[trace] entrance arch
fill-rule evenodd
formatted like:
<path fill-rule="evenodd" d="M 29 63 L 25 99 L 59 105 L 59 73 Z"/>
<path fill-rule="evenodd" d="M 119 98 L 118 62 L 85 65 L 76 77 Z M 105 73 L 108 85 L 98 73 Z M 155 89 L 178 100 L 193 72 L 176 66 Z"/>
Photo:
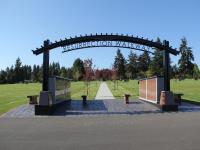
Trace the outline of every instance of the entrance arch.
<path fill-rule="evenodd" d="M 39 47 L 41 48 L 36 48 L 36 50 L 32 50 L 33 54 L 38 55 L 43 53 L 43 83 L 42 90 L 44 91 L 48 91 L 49 66 L 49 55 L 51 50 L 55 48 L 61 47 L 65 48 L 63 52 L 67 52 L 71 51 L 85 48 L 100 47 L 116 47 L 132 49 L 143 51 L 146 51 L 151 53 L 153 53 L 149 51 L 149 48 L 156 48 L 163 52 L 163 57 L 164 79 L 164 90 L 166 91 L 170 91 L 170 58 L 169 54 L 178 55 L 179 51 L 176 50 L 178 49 L 173 48 L 169 45 L 169 41 L 164 40 L 163 43 L 159 43 L 152 40 L 126 35 L 120 34 L 122 35 L 114 34 L 92 34 L 88 35 L 71 37 L 68 40 L 67 38 L 63 40 L 57 41 L 56 41 L 52 43 L 48 40 L 44 41 L 43 46 Z"/>

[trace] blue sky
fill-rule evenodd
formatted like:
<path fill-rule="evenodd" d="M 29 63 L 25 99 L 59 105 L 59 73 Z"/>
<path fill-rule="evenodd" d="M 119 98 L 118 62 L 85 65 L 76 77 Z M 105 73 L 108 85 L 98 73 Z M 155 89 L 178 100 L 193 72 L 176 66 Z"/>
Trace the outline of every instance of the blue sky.
<path fill-rule="evenodd" d="M 189 46 L 192 47 L 195 58 L 195 62 L 200 66 L 200 14 L 200 0 L 1 0 L 0 5 L 0 57 L 0 69 L 4 69 L 8 66 L 14 64 L 17 57 L 20 57 L 23 63 L 31 65 L 42 63 L 42 56 L 36 56 L 32 54 L 31 50 L 41 46 L 45 39 L 50 39 L 50 41 L 58 40 L 63 38 L 82 34 L 99 33 L 115 33 L 130 34 L 135 36 L 139 36 L 151 39 L 155 39 L 159 37 L 163 40 L 169 40 L 171 46 L 178 48 L 180 43 L 180 39 L 184 36 L 188 39 Z M 80 57 L 81 59 L 92 58 L 97 68 L 109 68 L 113 62 L 116 52 L 116 48 L 94 48 L 80 50 L 62 54 L 62 49 L 60 48 L 51 51 L 50 61 L 60 62 L 62 66 L 71 67 L 75 58 Z M 126 58 L 130 51 L 129 49 L 122 49 L 122 52 Z M 171 56 L 173 62 L 176 63 L 179 57 Z"/>

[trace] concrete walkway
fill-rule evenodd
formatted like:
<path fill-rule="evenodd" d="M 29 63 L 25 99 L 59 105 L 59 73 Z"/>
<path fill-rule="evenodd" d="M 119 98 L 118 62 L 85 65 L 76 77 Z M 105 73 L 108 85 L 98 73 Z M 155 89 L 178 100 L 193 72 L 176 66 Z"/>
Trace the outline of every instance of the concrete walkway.
<path fill-rule="evenodd" d="M 99 88 L 95 99 L 98 100 L 115 99 L 112 93 L 108 87 L 106 83 L 107 82 L 103 82 L 101 83 Z"/>

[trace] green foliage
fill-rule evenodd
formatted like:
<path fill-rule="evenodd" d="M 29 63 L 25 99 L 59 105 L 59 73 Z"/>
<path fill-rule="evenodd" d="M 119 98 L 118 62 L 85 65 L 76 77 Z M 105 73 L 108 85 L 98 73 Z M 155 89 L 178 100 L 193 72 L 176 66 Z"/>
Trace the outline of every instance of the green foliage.
<path fill-rule="evenodd" d="M 60 76 L 61 72 L 60 69 L 60 65 L 57 61 L 57 63 L 53 62 L 54 63 L 50 64 L 49 69 L 49 75 L 52 76 Z"/>
<path fill-rule="evenodd" d="M 79 58 L 78 58 L 74 61 L 72 69 L 73 75 L 73 79 L 77 81 L 81 80 L 81 78 L 82 80 L 85 72 L 84 69 L 84 65 L 83 61 Z"/>
<path fill-rule="evenodd" d="M 131 51 L 130 50 L 130 55 L 129 53 L 128 58 L 126 68 L 127 77 L 130 79 L 130 78 L 133 79 L 137 77 L 138 69 L 138 64 L 137 60 L 138 62 L 138 58 L 137 54 L 136 54 Z"/>
<path fill-rule="evenodd" d="M 66 78 L 73 79 L 72 70 L 73 69 L 69 68 L 61 67 L 60 74 L 60 76 Z"/>
<path fill-rule="evenodd" d="M 126 61 L 123 55 L 120 50 L 119 48 L 117 51 L 117 54 L 115 58 L 114 65 L 115 70 L 116 68 L 117 74 L 119 79 L 125 79 L 126 78 L 125 75 L 125 69 Z"/>
<path fill-rule="evenodd" d="M 22 69 L 23 71 L 22 67 L 22 63 L 20 59 L 21 58 L 17 58 L 15 65 L 14 74 L 14 82 L 17 83 L 21 81 L 22 81 Z"/>
<path fill-rule="evenodd" d="M 22 65 L 22 63 L 19 57 L 16 61 L 14 67 L 13 66 L 9 67 L 11 68 L 7 67 L 6 70 L 1 70 L 0 75 L 0 84 L 11 83 L 15 83 L 24 82 L 26 80 L 30 80 L 31 78 L 32 73 L 32 69 L 31 66 L 27 65 Z"/>
<path fill-rule="evenodd" d="M 11 84 L 15 83 L 30 82 L 42 82 L 43 67 L 39 65 L 33 65 L 33 67 L 32 67 L 28 65 L 22 65 L 20 58 L 17 58 L 17 59 L 13 68 L 13 66 L 9 67 L 11 68 L 7 67 L 6 70 L 1 70 L 0 73 L 0 84 L 11 83 Z M 61 68 L 59 62 L 55 63 L 54 62 L 50 64 L 49 69 L 49 75 L 52 76 L 59 76 L 66 77 L 72 79 L 72 72 L 71 68 L 67 68 L 63 67 Z"/>
<path fill-rule="evenodd" d="M 181 56 L 178 62 L 179 66 L 179 71 L 180 75 L 184 78 L 187 76 L 188 77 L 192 77 L 194 65 L 192 61 L 194 61 L 194 57 L 192 52 L 192 48 L 188 46 L 187 40 L 185 37 L 181 39 L 181 42 L 179 50 L 180 50 Z"/>
<path fill-rule="evenodd" d="M 176 64 L 172 66 L 171 65 L 171 70 L 170 75 L 173 80 L 173 78 L 177 79 L 179 76 L 178 75 L 179 71 L 177 65 Z"/>
<path fill-rule="evenodd" d="M 160 49 L 155 48 L 154 54 L 150 63 L 150 67 L 149 67 L 151 75 L 152 76 L 156 76 L 154 75 L 158 76 L 162 76 L 163 74 L 163 55 L 162 51 L 158 50 Z M 157 43 L 161 43 L 161 42 L 160 38 L 157 38 Z"/>
<path fill-rule="evenodd" d="M 146 72 L 148 70 L 150 63 L 150 57 L 148 53 L 149 52 L 144 51 L 146 52 L 142 52 L 144 53 L 142 54 L 138 57 L 138 70 L 142 72 Z"/>
<path fill-rule="evenodd" d="M 0 75 L 0 84 L 4 84 L 7 83 L 7 72 L 3 70 L 1 70 Z"/>
<path fill-rule="evenodd" d="M 193 71 L 193 77 L 196 81 L 197 80 L 200 78 L 200 71 L 197 65 L 198 64 L 194 64 Z"/>
<path fill-rule="evenodd" d="M 33 66 L 32 79 L 35 83 L 36 82 L 42 81 L 41 75 L 42 77 L 41 73 L 40 69 L 41 71 L 41 69 L 39 65 L 35 65 Z"/>

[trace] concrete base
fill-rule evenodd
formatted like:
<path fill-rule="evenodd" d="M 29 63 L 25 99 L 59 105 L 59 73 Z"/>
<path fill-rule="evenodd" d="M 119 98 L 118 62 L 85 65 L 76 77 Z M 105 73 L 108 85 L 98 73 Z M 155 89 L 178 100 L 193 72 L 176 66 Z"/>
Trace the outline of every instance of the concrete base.
<path fill-rule="evenodd" d="M 161 92 L 160 101 L 160 105 L 176 105 L 176 102 L 175 104 L 173 93 L 170 91 L 163 91 Z"/>
<path fill-rule="evenodd" d="M 39 105 L 42 106 L 48 106 L 53 104 L 52 101 L 53 101 L 52 97 L 52 93 L 49 91 L 41 91 L 40 94 Z"/>
<path fill-rule="evenodd" d="M 43 105 L 35 105 L 35 115 L 52 115 L 56 110 L 57 109 L 62 105 L 63 105 L 67 102 L 65 101 L 60 101 L 55 104 L 51 105 L 45 105 L 47 106 Z"/>
<path fill-rule="evenodd" d="M 160 109 L 163 111 L 168 111 L 166 112 L 173 111 L 178 111 L 178 105 L 160 105 Z"/>

